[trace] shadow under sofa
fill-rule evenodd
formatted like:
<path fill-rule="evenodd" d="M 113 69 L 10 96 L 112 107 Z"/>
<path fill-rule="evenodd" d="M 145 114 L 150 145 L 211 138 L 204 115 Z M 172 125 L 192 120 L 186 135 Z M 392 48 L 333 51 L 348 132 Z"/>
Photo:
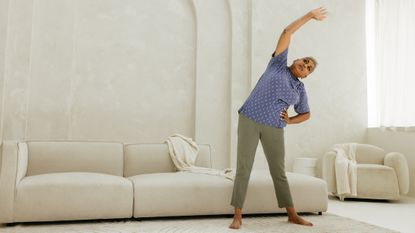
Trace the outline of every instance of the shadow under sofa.
<path fill-rule="evenodd" d="M 233 207 L 229 205 L 234 182 L 223 177 L 185 172 L 178 172 L 169 157 L 167 144 L 157 143 L 126 144 L 114 142 L 71 141 L 4 141 L 2 147 L 0 185 L 0 223 L 105 219 L 203 215 L 233 214 Z M 328 203 L 326 182 L 321 179 L 305 175 L 287 172 L 287 176 L 296 210 L 300 212 L 326 212 Z M 278 203 L 275 194 L 271 177 L 268 170 L 253 170 L 251 176 L 244 208 L 245 214 L 264 213 L 284 213 L 285 209 L 278 208 Z M 199 145 L 199 151 L 196 166 L 212 167 L 210 145 Z"/>

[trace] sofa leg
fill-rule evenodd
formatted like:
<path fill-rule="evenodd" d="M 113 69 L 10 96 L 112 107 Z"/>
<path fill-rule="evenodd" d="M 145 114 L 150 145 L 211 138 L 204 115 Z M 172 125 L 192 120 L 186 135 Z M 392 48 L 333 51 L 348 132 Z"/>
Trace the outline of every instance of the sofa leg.
<path fill-rule="evenodd" d="M 318 212 L 318 215 L 322 215 L 322 212 Z"/>

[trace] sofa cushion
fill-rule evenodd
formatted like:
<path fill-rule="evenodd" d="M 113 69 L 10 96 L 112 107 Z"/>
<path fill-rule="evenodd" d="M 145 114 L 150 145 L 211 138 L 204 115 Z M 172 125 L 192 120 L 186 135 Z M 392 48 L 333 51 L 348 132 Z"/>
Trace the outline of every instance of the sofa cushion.
<path fill-rule="evenodd" d="M 23 178 L 17 186 L 17 191 L 15 201 L 15 221 L 19 222 L 26 221 L 44 221 L 67 220 L 96 219 L 119 218 L 127 218 L 132 216 L 133 196 L 133 189 L 131 181 L 122 177 L 104 174 L 92 173 L 51 173 L 46 174 L 31 176 Z"/>
<path fill-rule="evenodd" d="M 297 212 L 326 212 L 328 205 L 328 192 L 326 182 L 322 179 L 298 173 L 286 172 L 287 179 L 289 184 L 294 206 Z M 244 209 L 244 213 L 286 213 L 286 208 L 278 208 L 278 203 L 274 189 L 273 182 L 268 170 L 257 170 L 252 172 L 249 183 Z"/>
<path fill-rule="evenodd" d="M 167 144 L 163 143 L 156 143 L 152 144 L 146 143 L 144 144 L 128 144 L 124 146 L 125 154 L 125 161 L 124 176 L 128 177 L 141 174 L 152 173 L 156 173 L 175 172 L 176 168 L 173 163 L 170 157 L 168 148 Z M 210 154 L 210 145 L 199 145 L 199 150 L 195 165 L 205 167 L 211 167 Z"/>
<path fill-rule="evenodd" d="M 227 212 L 231 211 L 229 204 L 229 199 L 232 189 L 232 182 L 222 177 L 203 174 L 197 174 L 186 172 L 176 172 L 174 173 L 158 173 L 137 175 L 129 178 L 133 181 L 134 189 L 134 217 L 176 216 L 204 214 L 222 214 L 224 210 Z"/>
<path fill-rule="evenodd" d="M 134 217 L 178 216 L 195 215 L 226 214 L 233 214 L 233 208 L 230 204 L 233 187 L 233 182 L 223 177 L 185 172 L 178 172 L 174 173 L 163 173 L 145 174 L 129 177 L 133 181 L 134 187 Z M 287 173 L 294 202 L 298 211 L 303 212 L 312 212 L 325 211 L 327 208 L 327 188 L 325 182 L 320 179 L 304 175 L 292 173 Z M 272 180 L 268 170 L 254 170 L 252 172 L 245 203 L 244 209 L 244 213 L 270 213 L 285 212 L 285 209 L 278 208 L 278 204 L 274 190 Z"/>
<path fill-rule="evenodd" d="M 123 176 L 123 143 L 101 142 L 84 142 L 62 141 L 28 141 L 28 148 L 29 154 L 28 161 L 27 176 L 49 173 L 64 172 L 90 172 L 103 173 L 120 176 Z"/>

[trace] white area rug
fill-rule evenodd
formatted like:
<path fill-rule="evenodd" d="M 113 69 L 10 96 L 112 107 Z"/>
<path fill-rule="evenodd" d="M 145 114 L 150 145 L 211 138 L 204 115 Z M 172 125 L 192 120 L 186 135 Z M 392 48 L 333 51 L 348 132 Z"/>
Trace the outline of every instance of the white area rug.
<path fill-rule="evenodd" d="M 33 223 L 17 224 L 14 226 L 1 226 L 0 233 L 102 233 L 202 233 L 223 233 L 227 232 L 238 233 L 303 233 L 301 232 L 313 233 L 391 233 L 395 231 L 375 226 L 369 224 L 346 218 L 327 213 L 325 213 L 321 216 L 315 215 L 301 215 L 315 224 L 312 228 L 288 223 L 286 215 L 275 215 L 245 216 L 243 220 L 243 225 L 241 229 L 237 230 L 228 229 L 228 226 L 233 218 L 229 217 L 201 217 L 171 218 L 135 220 L 111 220 L 89 221 L 58 222 L 46 223 Z"/>

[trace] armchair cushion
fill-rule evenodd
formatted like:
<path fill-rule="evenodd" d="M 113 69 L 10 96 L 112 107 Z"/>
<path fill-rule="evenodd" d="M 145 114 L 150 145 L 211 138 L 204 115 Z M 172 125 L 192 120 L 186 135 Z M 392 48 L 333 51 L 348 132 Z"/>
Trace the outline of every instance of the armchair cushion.
<path fill-rule="evenodd" d="M 385 151 L 382 149 L 378 147 L 372 145 L 366 144 L 357 144 L 356 151 L 356 160 L 358 164 L 378 164 L 383 165 L 384 163 Z"/>
<path fill-rule="evenodd" d="M 362 198 L 383 199 L 399 199 L 399 190 L 397 178 L 394 169 L 383 165 L 371 164 L 358 164 L 357 166 L 358 180 L 357 188 L 358 192 L 358 197 Z"/>

